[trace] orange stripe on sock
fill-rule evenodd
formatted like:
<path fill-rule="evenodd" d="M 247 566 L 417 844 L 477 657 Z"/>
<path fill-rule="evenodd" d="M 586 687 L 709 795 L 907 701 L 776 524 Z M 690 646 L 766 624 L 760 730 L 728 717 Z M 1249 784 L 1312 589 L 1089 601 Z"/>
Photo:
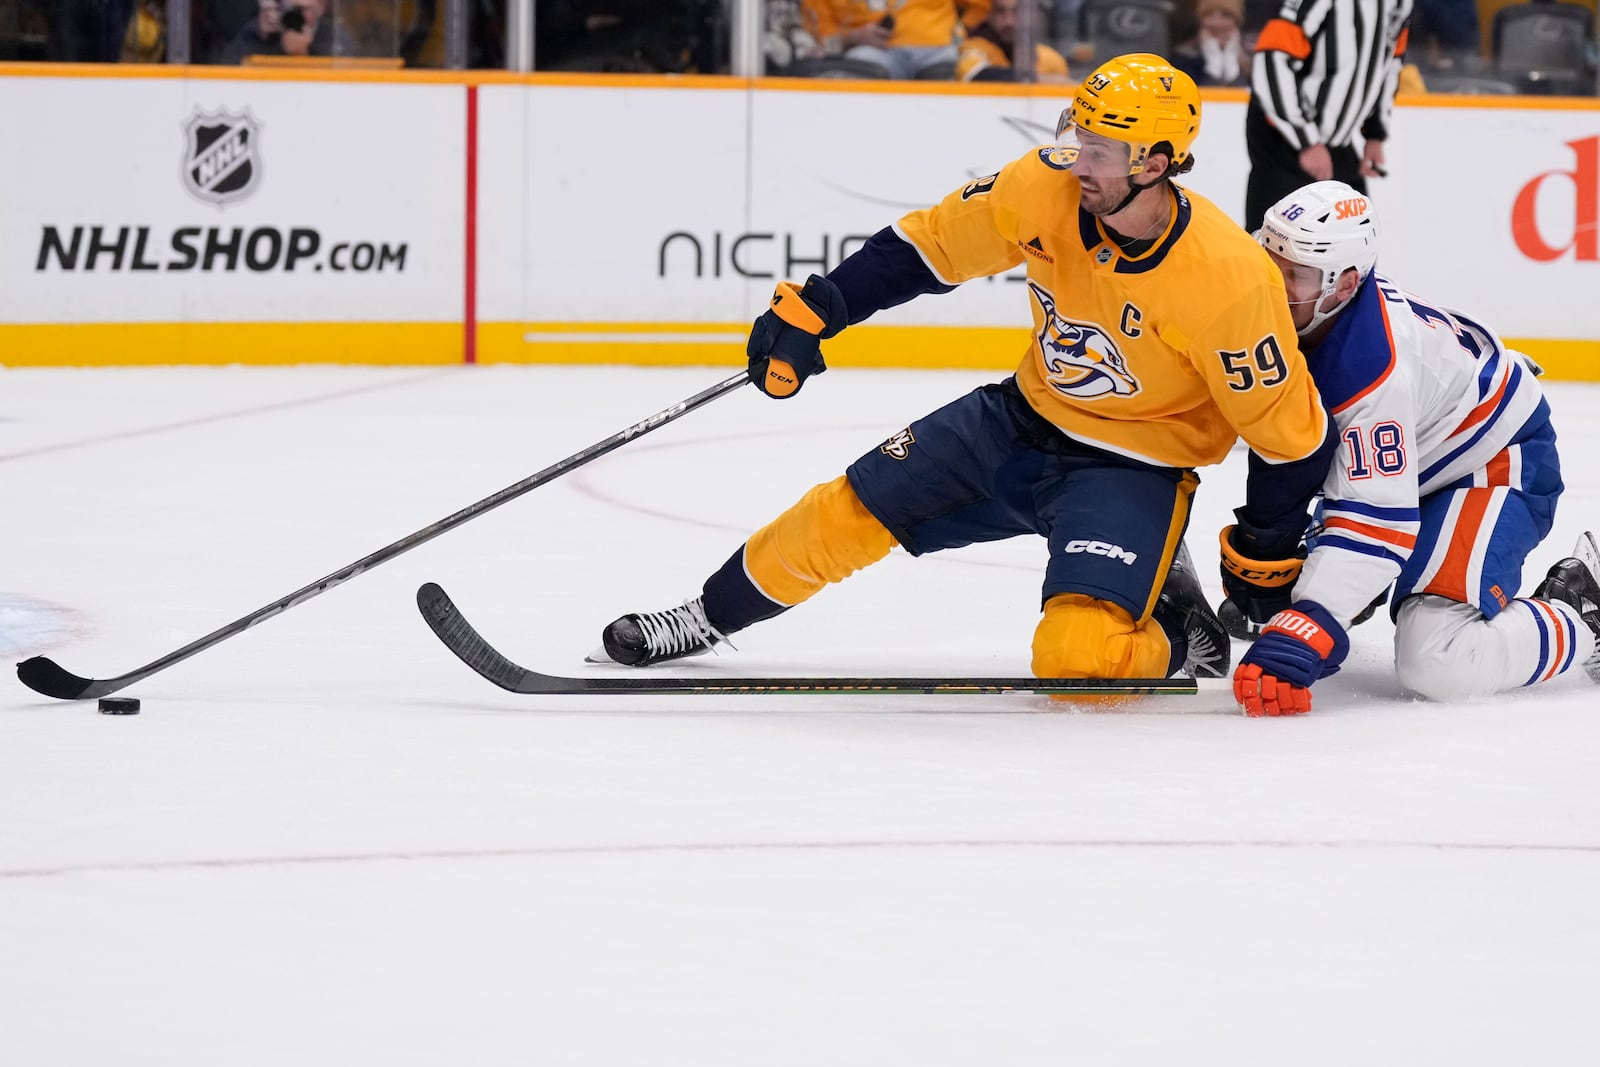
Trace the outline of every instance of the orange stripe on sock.
<path fill-rule="evenodd" d="M 1528 601 L 1533 604 L 1550 619 L 1554 634 L 1555 648 L 1550 666 L 1539 680 L 1547 681 L 1556 676 L 1565 657 L 1565 641 L 1566 629 L 1564 619 L 1550 605 L 1536 600 Z"/>

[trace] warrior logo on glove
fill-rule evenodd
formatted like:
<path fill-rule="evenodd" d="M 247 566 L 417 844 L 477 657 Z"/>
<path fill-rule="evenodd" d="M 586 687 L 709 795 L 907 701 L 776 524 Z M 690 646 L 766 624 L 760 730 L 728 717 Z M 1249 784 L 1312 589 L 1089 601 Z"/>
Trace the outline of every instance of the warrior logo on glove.
<path fill-rule="evenodd" d="M 1312 710 L 1311 686 L 1319 679 L 1336 673 L 1350 650 L 1345 629 L 1318 603 L 1302 601 L 1273 615 L 1234 673 L 1234 694 L 1241 709 L 1249 716 L 1280 716 L 1302 714 Z"/>

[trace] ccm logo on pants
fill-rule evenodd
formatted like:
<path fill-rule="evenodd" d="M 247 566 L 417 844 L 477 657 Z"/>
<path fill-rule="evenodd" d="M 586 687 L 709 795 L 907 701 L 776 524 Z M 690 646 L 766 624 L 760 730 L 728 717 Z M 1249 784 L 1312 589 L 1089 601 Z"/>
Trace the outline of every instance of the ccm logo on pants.
<path fill-rule="evenodd" d="M 1086 553 L 1104 556 L 1114 560 L 1120 560 L 1127 565 L 1133 565 L 1137 558 L 1137 554 L 1129 551 L 1120 546 L 1097 540 L 1077 539 L 1067 543 L 1064 550 L 1067 553 Z"/>

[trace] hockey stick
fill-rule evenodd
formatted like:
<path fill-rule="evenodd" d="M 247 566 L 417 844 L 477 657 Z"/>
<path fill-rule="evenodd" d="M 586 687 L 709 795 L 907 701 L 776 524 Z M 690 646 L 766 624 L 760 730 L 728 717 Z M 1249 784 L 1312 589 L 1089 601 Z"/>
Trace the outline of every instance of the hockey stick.
<path fill-rule="evenodd" d="M 847 677 L 779 678 L 662 677 L 646 671 L 627 677 L 572 678 L 542 674 L 520 666 L 507 659 L 476 632 L 438 584 L 426 583 L 417 590 L 418 607 L 431 629 L 453 653 L 485 679 L 509 691 L 521 694 L 567 695 L 584 694 L 817 694 L 825 693 L 960 694 L 1019 692 L 1082 695 L 1196 694 L 1199 688 L 1193 679 L 1120 679 L 988 677 Z"/>
<path fill-rule="evenodd" d="M 545 484 L 748 383 L 748 374 L 744 370 L 714 385 L 469 506 L 368 555 L 351 564 L 134 671 L 108 679 L 86 679 L 70 673 L 45 656 L 35 656 L 17 665 L 18 678 L 29 688 L 43 695 L 65 700 L 94 698 L 118 691 L 182 661 L 295 606 L 313 598 L 464 523 Z"/>

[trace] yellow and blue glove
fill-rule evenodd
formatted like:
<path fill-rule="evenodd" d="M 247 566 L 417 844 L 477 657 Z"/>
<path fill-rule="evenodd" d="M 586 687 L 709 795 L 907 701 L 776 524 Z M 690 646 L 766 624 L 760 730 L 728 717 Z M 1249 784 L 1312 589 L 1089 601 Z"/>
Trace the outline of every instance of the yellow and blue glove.
<path fill-rule="evenodd" d="M 848 324 L 846 299 L 836 285 L 824 277 L 813 273 L 800 290 L 787 281 L 779 283 L 767 310 L 755 321 L 747 347 L 750 380 L 763 392 L 772 397 L 782 399 L 795 395 L 809 376 L 826 371 L 819 341 L 833 337 Z"/>

